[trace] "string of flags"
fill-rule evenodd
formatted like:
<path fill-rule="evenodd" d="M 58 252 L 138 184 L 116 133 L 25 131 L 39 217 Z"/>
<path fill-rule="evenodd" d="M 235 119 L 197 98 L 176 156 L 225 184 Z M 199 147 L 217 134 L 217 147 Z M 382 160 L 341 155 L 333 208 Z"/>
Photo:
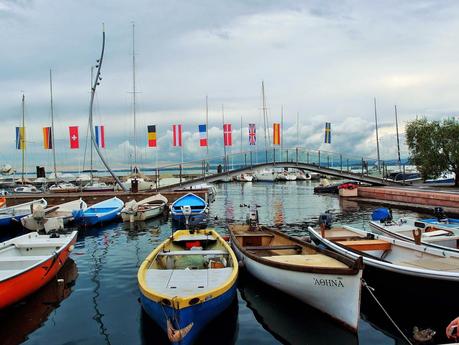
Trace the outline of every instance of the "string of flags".
<path fill-rule="evenodd" d="M 69 126 L 69 143 L 70 149 L 80 149 L 79 130 L 79 126 Z M 183 124 L 174 124 L 172 127 L 172 145 L 175 147 L 183 147 L 182 134 Z M 95 125 L 95 141 L 99 148 L 106 148 L 105 135 L 105 127 L 102 125 Z M 147 125 L 147 147 L 157 147 L 157 132 L 156 125 Z M 43 145 L 44 149 L 48 150 L 53 148 L 53 132 L 51 127 L 43 127 Z M 24 150 L 26 146 L 25 127 L 16 127 L 16 149 L 20 150 Z M 200 147 L 208 147 L 208 129 L 206 124 L 198 124 L 199 140 Z M 232 135 L 232 125 L 226 122 L 223 126 L 223 140 L 224 146 L 233 146 Z M 248 126 L 248 141 L 250 146 L 256 145 L 257 141 L 256 125 L 251 122 Z M 273 145 L 281 145 L 281 123 L 273 123 Z M 331 122 L 325 122 L 324 143 L 331 144 Z"/>

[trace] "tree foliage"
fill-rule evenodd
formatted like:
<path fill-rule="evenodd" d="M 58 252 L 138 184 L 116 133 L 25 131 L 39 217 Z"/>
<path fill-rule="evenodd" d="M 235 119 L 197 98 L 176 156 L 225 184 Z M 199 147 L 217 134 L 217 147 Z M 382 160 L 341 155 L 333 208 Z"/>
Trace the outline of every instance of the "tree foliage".
<path fill-rule="evenodd" d="M 416 165 L 423 178 L 436 178 L 446 171 L 454 172 L 456 175 L 455 185 L 459 187 L 459 122 L 453 119 L 449 119 L 441 121 L 429 121 L 425 118 L 421 118 L 408 123 L 406 127 L 406 140 L 410 153 L 411 162 Z"/>

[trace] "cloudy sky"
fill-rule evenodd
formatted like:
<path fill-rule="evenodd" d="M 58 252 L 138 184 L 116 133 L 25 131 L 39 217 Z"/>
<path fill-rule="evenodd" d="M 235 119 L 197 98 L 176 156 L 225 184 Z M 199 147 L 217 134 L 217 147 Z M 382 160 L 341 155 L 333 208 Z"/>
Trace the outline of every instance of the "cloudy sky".
<path fill-rule="evenodd" d="M 16 150 L 14 132 L 21 119 L 21 93 L 26 96 L 27 166 L 32 170 L 36 164 L 50 166 L 51 154 L 42 149 L 42 128 L 50 123 L 49 69 L 53 69 L 53 78 L 58 166 L 75 167 L 82 163 L 88 114 L 90 71 L 100 53 L 103 21 L 107 35 L 105 58 L 102 70 L 103 79 L 96 96 L 95 122 L 105 125 L 107 148 L 103 151 L 114 167 L 127 167 L 133 150 L 132 83 L 132 23 L 135 21 L 138 149 L 139 160 L 149 166 L 154 164 L 154 149 L 146 149 L 146 124 L 157 124 L 159 140 L 159 161 L 178 161 L 181 153 L 172 147 L 171 124 L 184 124 L 185 161 L 202 157 L 205 151 L 198 146 L 197 125 L 205 122 L 205 96 L 209 96 L 210 155 L 222 155 L 222 103 L 227 121 L 233 124 L 234 151 L 240 151 L 240 122 L 243 118 L 243 149 L 247 151 L 247 123 L 257 123 L 259 148 L 263 148 L 261 104 L 261 83 L 264 79 L 270 123 L 280 121 L 281 106 L 284 106 L 284 147 L 297 145 L 297 113 L 300 119 L 300 145 L 312 149 L 328 150 L 357 156 L 376 157 L 373 98 L 377 98 L 382 159 L 396 158 L 394 104 L 398 106 L 401 131 L 406 122 L 418 115 L 434 119 L 457 115 L 459 109 L 457 102 L 459 91 L 459 46 L 456 41 L 459 30 L 459 2 L 430 0 L 406 1 L 304 1 L 236 0 L 228 1 L 200 0 L 176 1 L 0 0 L 0 91 L 0 114 L 3 124 L 0 128 L 0 163 L 8 162 L 19 168 L 20 151 Z M 82 149 L 69 151 L 68 130 L 69 125 L 79 125 Z M 324 121 L 332 122 L 332 145 L 322 144 Z M 401 154 L 408 154 L 404 145 Z"/>

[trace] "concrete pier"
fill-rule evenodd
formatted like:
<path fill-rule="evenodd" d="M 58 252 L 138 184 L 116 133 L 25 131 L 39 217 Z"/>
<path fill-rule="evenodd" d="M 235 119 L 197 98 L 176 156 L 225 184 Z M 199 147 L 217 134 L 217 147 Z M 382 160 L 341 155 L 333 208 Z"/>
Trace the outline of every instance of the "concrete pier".
<path fill-rule="evenodd" d="M 153 195 L 157 195 L 157 192 L 153 191 L 132 193 L 119 191 L 119 192 L 110 191 L 108 192 L 86 192 L 64 193 L 45 193 L 23 194 L 17 194 L 6 197 L 7 201 L 7 206 L 11 206 L 42 198 L 46 199 L 48 203 L 48 206 L 52 206 L 67 202 L 81 198 L 89 205 L 91 205 L 116 196 L 125 202 L 134 199 L 138 201 Z M 169 204 L 173 202 L 180 197 L 190 192 L 196 194 L 208 202 L 208 191 L 205 189 L 199 189 L 195 190 L 165 191 L 160 193 L 168 199 Z"/>

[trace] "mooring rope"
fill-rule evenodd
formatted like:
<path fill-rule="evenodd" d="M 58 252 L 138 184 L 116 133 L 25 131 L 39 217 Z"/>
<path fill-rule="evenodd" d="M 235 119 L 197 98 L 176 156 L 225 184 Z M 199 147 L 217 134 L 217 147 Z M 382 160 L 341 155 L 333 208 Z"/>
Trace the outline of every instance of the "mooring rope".
<path fill-rule="evenodd" d="M 366 282 L 366 281 L 362 279 L 362 285 L 367 288 L 367 289 L 376 302 L 394 326 L 399 332 L 407 342 L 408 344 L 413 345 L 413 344 L 400 328 L 392 318 L 374 294 L 373 292 L 374 288 L 370 287 Z"/>

